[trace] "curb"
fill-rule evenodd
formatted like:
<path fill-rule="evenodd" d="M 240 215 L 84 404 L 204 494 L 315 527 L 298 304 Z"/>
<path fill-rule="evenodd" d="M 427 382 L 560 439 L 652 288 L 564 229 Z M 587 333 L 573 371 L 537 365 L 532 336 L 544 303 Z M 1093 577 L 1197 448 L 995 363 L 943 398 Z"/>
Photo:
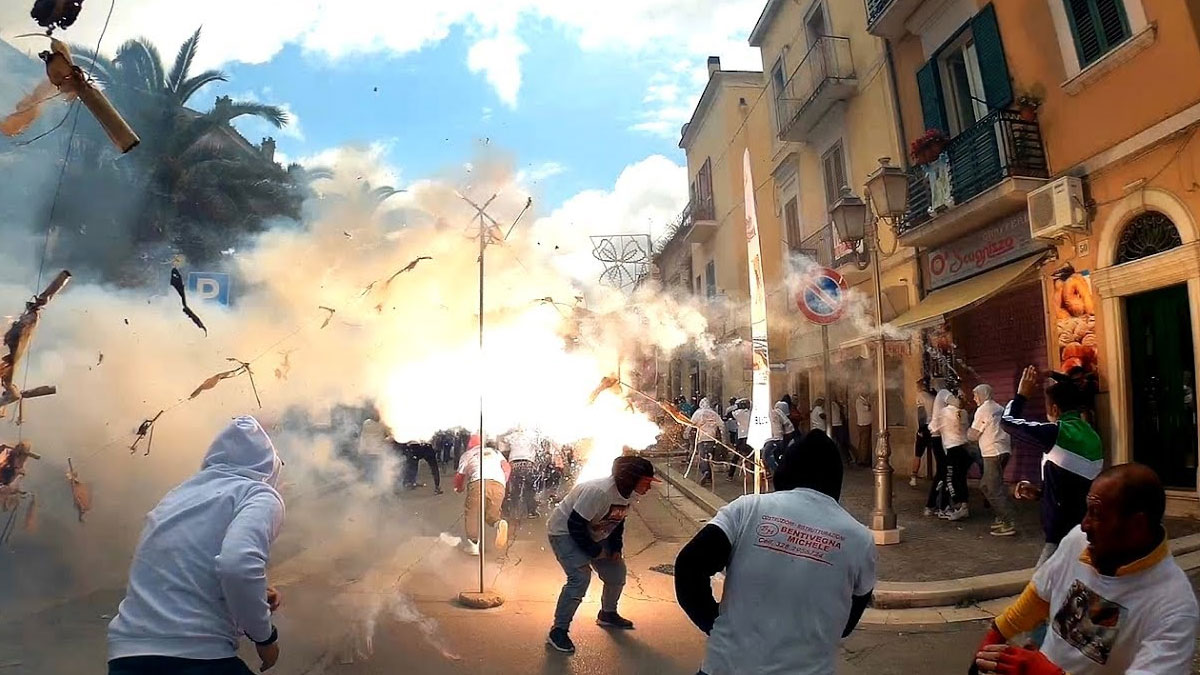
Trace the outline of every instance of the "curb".
<path fill-rule="evenodd" d="M 1030 568 L 954 579 L 920 582 L 880 581 L 875 588 L 871 624 L 921 624 L 979 620 L 993 618 L 991 601 L 1006 600 L 998 611 L 1007 606 L 1007 599 L 1020 594 L 1032 578 L 1034 569 Z M 659 464 L 658 473 L 706 512 L 713 516 L 727 501 L 676 471 L 668 472 Z M 1200 533 L 1170 540 L 1170 548 L 1180 567 L 1187 571 L 1200 568 Z M 919 612 L 906 617 L 889 615 L 888 610 Z"/>

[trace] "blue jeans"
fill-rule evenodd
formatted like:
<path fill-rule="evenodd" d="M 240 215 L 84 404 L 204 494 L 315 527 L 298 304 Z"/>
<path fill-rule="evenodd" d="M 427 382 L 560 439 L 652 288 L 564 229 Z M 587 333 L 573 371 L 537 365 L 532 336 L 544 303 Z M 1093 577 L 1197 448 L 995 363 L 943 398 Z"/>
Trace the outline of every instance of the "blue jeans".
<path fill-rule="evenodd" d="M 567 576 L 567 580 L 557 601 L 553 627 L 568 630 L 571 622 L 589 587 L 593 568 L 602 580 L 601 611 L 615 612 L 626 580 L 626 566 L 623 559 L 613 560 L 604 556 L 610 552 L 606 543 L 601 558 L 591 558 L 575 542 L 570 535 L 550 535 L 549 539 L 550 545 Z"/>

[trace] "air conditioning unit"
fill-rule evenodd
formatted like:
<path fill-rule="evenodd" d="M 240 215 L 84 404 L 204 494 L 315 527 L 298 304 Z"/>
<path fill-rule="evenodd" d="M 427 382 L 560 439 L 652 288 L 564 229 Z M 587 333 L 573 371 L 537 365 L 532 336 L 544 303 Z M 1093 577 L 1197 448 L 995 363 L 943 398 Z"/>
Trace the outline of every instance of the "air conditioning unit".
<path fill-rule="evenodd" d="M 1073 232 L 1088 232 L 1088 227 L 1082 182 L 1080 178 L 1067 176 L 1055 180 L 1035 190 L 1028 195 L 1027 204 L 1031 235 L 1035 239 L 1057 239 Z"/>

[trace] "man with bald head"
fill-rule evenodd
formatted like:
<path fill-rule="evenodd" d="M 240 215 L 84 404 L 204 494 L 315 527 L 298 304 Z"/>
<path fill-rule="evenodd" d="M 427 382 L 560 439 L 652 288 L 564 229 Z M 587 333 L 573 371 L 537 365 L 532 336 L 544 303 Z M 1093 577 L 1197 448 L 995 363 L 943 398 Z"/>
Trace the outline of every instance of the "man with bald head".
<path fill-rule="evenodd" d="M 1113 467 L 1097 475 L 1087 496 L 1087 509 L 1082 524 L 1068 533 L 1053 556 L 1040 567 L 1020 598 L 995 620 L 977 654 L 974 666 L 981 673 L 1044 675 L 1094 675 L 1124 673 L 1136 675 L 1184 675 L 1192 672 L 1192 661 L 1200 612 L 1188 578 L 1172 558 L 1162 521 L 1165 509 L 1165 493 L 1158 475 L 1145 465 L 1131 463 Z M 1008 646 L 1007 641 L 1044 621 L 1051 626 L 1039 651 Z"/>

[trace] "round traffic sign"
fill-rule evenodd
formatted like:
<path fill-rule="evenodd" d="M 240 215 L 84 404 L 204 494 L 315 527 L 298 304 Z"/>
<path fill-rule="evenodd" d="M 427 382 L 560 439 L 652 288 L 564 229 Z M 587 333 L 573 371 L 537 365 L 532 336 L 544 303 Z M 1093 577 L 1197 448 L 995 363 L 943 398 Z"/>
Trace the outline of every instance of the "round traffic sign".
<path fill-rule="evenodd" d="M 835 270 L 828 268 L 818 268 L 806 279 L 797 296 L 797 304 L 800 311 L 812 322 L 821 325 L 826 325 L 836 322 L 841 316 L 845 308 L 847 285 L 843 277 Z"/>

